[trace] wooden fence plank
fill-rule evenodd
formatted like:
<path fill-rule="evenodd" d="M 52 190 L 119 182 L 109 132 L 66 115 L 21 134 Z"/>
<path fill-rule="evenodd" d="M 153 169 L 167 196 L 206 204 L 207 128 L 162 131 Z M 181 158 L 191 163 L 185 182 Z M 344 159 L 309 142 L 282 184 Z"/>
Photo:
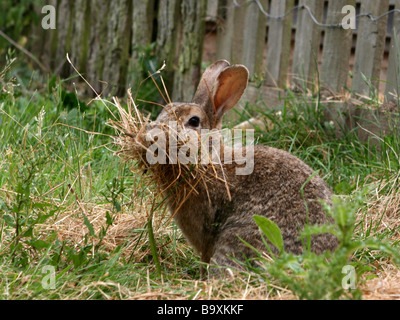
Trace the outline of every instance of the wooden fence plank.
<path fill-rule="evenodd" d="M 352 91 L 357 94 L 369 96 L 373 92 L 370 92 L 370 84 L 365 81 L 364 76 L 370 81 L 373 88 L 379 88 L 379 81 L 385 41 L 387 21 L 387 16 L 383 18 L 376 22 L 371 21 L 368 17 L 362 17 L 359 22 L 355 59 L 353 84 L 352 85 Z M 361 12 L 370 13 L 375 17 L 379 16 L 388 10 L 389 4 L 389 0 L 366 0 L 361 3 Z"/>
<path fill-rule="evenodd" d="M 105 43 L 107 43 L 108 21 L 102 18 L 109 13 L 109 8 L 110 2 L 101 0 L 92 0 L 91 11 L 91 25 L 90 42 L 87 66 L 87 78 L 98 94 L 105 88 L 101 80 L 107 80 L 103 78 L 103 72 L 105 65 L 105 57 L 107 49 Z"/>
<path fill-rule="evenodd" d="M 342 95 L 348 80 L 349 72 L 349 63 L 351 51 L 352 31 L 351 29 L 346 30 L 340 27 L 334 27 L 330 28 L 325 28 L 325 34 L 322 59 L 321 76 L 322 85 L 333 93 Z M 355 6 L 355 0 L 330 0 L 328 9 L 327 24 L 336 24 L 341 22 L 344 17 L 342 13 L 342 8 L 346 5 L 351 5 Z"/>
<path fill-rule="evenodd" d="M 174 74 L 177 64 L 177 58 L 176 60 L 178 42 L 180 41 L 180 20 L 179 22 L 180 12 L 181 0 L 164 0 L 159 2 L 159 6 L 157 16 L 158 27 L 157 27 L 156 50 L 156 55 L 160 63 L 161 62 L 166 61 L 166 68 L 163 73 L 163 77 L 169 91 L 172 92 Z"/>
<path fill-rule="evenodd" d="M 132 3 L 128 0 L 118 0 L 112 2 L 109 13 L 107 17 L 108 23 L 107 42 L 106 47 L 105 64 L 106 68 L 104 69 L 103 78 L 108 83 L 108 87 L 105 90 L 105 94 L 119 95 L 123 95 L 125 92 L 127 69 L 129 58 L 130 35 L 131 23 L 131 15 L 125 14 L 132 11 L 131 7 Z"/>
<path fill-rule="evenodd" d="M 88 43 L 87 34 L 87 30 L 89 30 L 87 23 L 87 14 L 89 3 L 85 0 L 75 0 L 73 2 L 74 6 L 72 11 L 73 15 L 72 22 L 72 29 L 71 44 L 70 49 L 68 53 L 71 60 L 80 72 L 85 73 L 86 71 L 86 64 Z"/>
<path fill-rule="evenodd" d="M 55 55 L 55 63 L 56 67 L 55 72 L 59 74 L 64 77 L 68 77 L 70 75 L 69 71 L 69 67 L 66 63 L 66 54 L 70 49 L 70 41 L 72 29 L 71 27 L 72 13 L 72 2 L 68 0 L 60 0 L 57 7 L 57 47 Z"/>
<path fill-rule="evenodd" d="M 55 51 L 57 48 L 57 27 L 55 30 L 49 29 L 43 29 L 42 24 L 42 20 L 45 16 L 42 12 L 43 4 L 33 2 L 33 9 L 39 17 L 39 21 L 31 26 L 28 36 L 30 40 L 27 44 L 27 49 L 36 56 L 41 63 L 49 70 L 54 70 L 54 65 Z M 47 4 L 57 8 L 57 0 L 48 0 Z"/>
<path fill-rule="evenodd" d="M 390 51 L 387 81 L 385 92 L 386 99 L 390 101 L 398 101 L 400 94 L 399 86 L 400 88 L 400 16 L 399 12 L 394 14 L 393 32 Z M 400 9 L 400 0 L 396 0 L 395 7 L 396 9 Z"/>
<path fill-rule="evenodd" d="M 248 67 L 251 76 L 260 73 L 263 69 L 263 56 L 265 44 L 266 30 L 266 16 L 261 12 L 259 7 L 255 2 L 251 2 L 246 9 L 243 30 L 243 52 L 242 63 Z M 260 3 L 266 11 L 267 10 L 268 0 L 260 0 Z"/>
<path fill-rule="evenodd" d="M 218 10 L 217 33 L 217 45 L 216 60 L 224 59 L 232 62 L 232 52 L 233 42 L 241 42 L 237 38 L 234 32 L 235 24 L 235 15 L 236 9 L 233 1 L 229 0 L 220 0 L 218 4 Z"/>
<path fill-rule="evenodd" d="M 294 75 L 293 78 L 293 82 L 304 90 L 307 88 L 311 87 L 312 81 L 318 70 L 318 59 L 321 35 L 321 28 L 314 23 L 306 10 L 302 10 L 298 15 L 294 54 L 292 71 Z M 318 21 L 322 21 L 324 3 L 319 0 L 301 0 L 300 5 L 308 6 Z"/>
<path fill-rule="evenodd" d="M 336 98 L 332 103 L 326 103 L 324 114 L 326 121 L 332 121 L 337 124 L 336 134 L 340 136 L 342 127 L 352 127 L 353 123 L 352 116 L 353 110 L 348 110 L 345 102 L 344 104 L 344 93 L 349 77 L 350 65 L 349 67 L 353 30 L 340 27 L 330 27 L 325 29 L 325 34 L 323 46 L 322 63 L 320 76 L 321 84 L 321 95 L 325 95 L 330 96 L 334 95 L 339 97 L 339 102 Z M 336 24 L 341 23 L 344 17 L 342 10 L 345 5 L 351 5 L 355 6 L 355 0 L 329 0 L 327 20 L 326 24 Z"/>
<path fill-rule="evenodd" d="M 144 77 L 140 68 L 141 59 L 140 55 L 142 48 L 148 46 L 152 41 L 154 10 L 154 0 L 143 0 L 139 1 L 133 1 L 132 19 L 131 54 L 128 71 L 127 82 L 127 88 L 137 88 Z"/>
<path fill-rule="evenodd" d="M 246 6 L 239 8 L 235 7 L 234 13 L 233 36 L 231 50 L 231 63 L 239 64 L 243 63 L 244 41 L 244 28 L 245 18 L 247 10 Z M 233 1 L 232 0 L 227 1 Z"/>
<path fill-rule="evenodd" d="M 218 9 L 219 3 L 220 1 L 211 0 L 207 0 L 207 11 L 206 18 L 211 21 L 215 21 L 217 19 L 218 13 Z"/>
<path fill-rule="evenodd" d="M 181 10 L 182 28 L 182 40 L 179 44 L 178 55 L 179 55 L 178 62 L 177 71 L 174 76 L 173 94 L 172 97 L 174 101 L 191 101 L 200 78 L 204 35 L 205 31 L 205 20 L 207 5 L 207 0 L 201 0 L 195 1 L 189 0 L 182 0 Z"/>
<path fill-rule="evenodd" d="M 267 69 L 267 79 L 266 84 L 271 86 L 286 87 L 291 46 L 291 33 L 293 18 L 293 14 L 290 14 L 283 19 L 270 19 L 269 22 L 267 57 L 266 65 Z M 294 7 L 294 0 L 281 1 L 279 0 L 271 0 L 271 15 L 276 16 L 281 16 Z"/>

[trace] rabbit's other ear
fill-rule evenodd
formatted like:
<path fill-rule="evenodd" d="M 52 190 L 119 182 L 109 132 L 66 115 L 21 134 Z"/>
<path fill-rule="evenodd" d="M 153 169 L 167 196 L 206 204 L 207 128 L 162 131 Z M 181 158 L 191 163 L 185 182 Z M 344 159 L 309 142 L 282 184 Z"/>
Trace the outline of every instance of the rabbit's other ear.
<path fill-rule="evenodd" d="M 222 120 L 222 116 L 228 111 L 234 107 L 239 101 L 248 85 L 249 73 L 248 69 L 242 65 L 234 65 L 227 68 L 220 73 L 216 80 L 213 93 L 215 118 L 217 124 L 219 125 Z"/>
<path fill-rule="evenodd" d="M 216 80 L 220 74 L 223 70 L 230 66 L 229 62 L 225 60 L 219 60 L 214 63 L 207 68 L 204 72 L 193 99 L 192 102 L 201 106 L 204 108 L 210 104 L 211 104 L 211 97 Z"/>

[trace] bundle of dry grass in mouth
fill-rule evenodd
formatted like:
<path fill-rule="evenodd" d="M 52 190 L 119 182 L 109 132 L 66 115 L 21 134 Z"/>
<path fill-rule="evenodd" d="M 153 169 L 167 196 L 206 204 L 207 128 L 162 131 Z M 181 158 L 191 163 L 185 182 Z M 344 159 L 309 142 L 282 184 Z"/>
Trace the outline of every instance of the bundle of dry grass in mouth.
<path fill-rule="evenodd" d="M 158 194 L 164 199 L 168 198 L 170 204 L 176 209 L 172 216 L 173 217 L 192 194 L 197 194 L 197 188 L 201 183 L 207 190 L 207 185 L 217 180 L 221 183 L 225 184 L 228 195 L 230 198 L 229 188 L 228 184 L 224 178 L 222 163 L 215 165 L 215 159 L 211 159 L 212 153 L 208 154 L 209 160 L 206 165 L 199 161 L 192 161 L 188 163 L 182 163 L 178 157 L 174 157 L 173 164 L 170 163 L 171 157 L 168 153 L 170 140 L 168 138 L 163 142 L 167 143 L 157 152 L 164 152 L 168 163 L 160 163 L 158 162 L 150 164 L 147 158 L 147 153 L 149 150 L 149 144 L 144 138 L 148 129 L 153 123 L 141 113 L 134 101 L 131 93 L 129 90 L 128 97 L 127 109 L 124 109 L 117 98 L 114 98 L 114 102 L 118 110 L 120 120 L 110 120 L 111 126 L 115 129 L 117 134 L 113 142 L 120 148 L 116 153 L 124 162 L 131 162 L 135 164 L 133 171 L 135 171 L 139 174 L 146 173 L 148 184 L 156 188 Z M 167 134 L 173 129 L 178 136 L 176 147 L 178 153 L 187 147 L 187 136 L 182 136 L 181 132 L 167 124 L 157 123 L 158 128 Z M 203 142 L 201 136 L 197 134 L 197 146 L 201 146 Z M 194 158 L 199 159 L 202 155 L 196 154 Z M 152 141 L 151 144 L 157 143 L 157 141 Z"/>

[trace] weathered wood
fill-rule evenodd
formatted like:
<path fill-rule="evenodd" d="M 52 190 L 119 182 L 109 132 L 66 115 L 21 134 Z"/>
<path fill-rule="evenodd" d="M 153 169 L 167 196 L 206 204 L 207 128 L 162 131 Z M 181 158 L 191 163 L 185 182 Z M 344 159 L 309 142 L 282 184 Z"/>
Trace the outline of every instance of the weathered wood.
<path fill-rule="evenodd" d="M 59 0 L 57 8 L 57 44 L 58 42 L 57 49 L 55 55 L 55 72 L 59 74 L 64 77 L 69 77 L 70 68 L 67 64 L 66 55 L 70 49 L 70 42 L 72 30 L 72 22 L 71 24 L 73 14 L 72 13 L 73 3 L 68 0 Z"/>
<path fill-rule="evenodd" d="M 251 2 L 246 9 L 246 13 L 244 22 L 243 39 L 243 55 L 242 62 L 249 70 L 250 76 L 261 73 L 263 69 L 263 60 L 266 32 L 266 23 L 267 19 L 255 2 Z M 260 0 L 259 2 L 267 11 L 268 0 Z"/>
<path fill-rule="evenodd" d="M 159 6 L 157 15 L 158 29 L 157 27 L 156 50 L 156 55 L 159 62 L 161 63 L 165 60 L 166 66 L 165 70 L 163 73 L 163 77 L 170 95 L 172 94 L 174 74 L 177 68 L 177 47 L 180 40 L 181 42 L 181 37 L 180 12 L 181 0 L 163 0 L 159 2 Z"/>
<path fill-rule="evenodd" d="M 352 84 L 352 91 L 357 94 L 364 96 L 368 96 L 371 94 L 370 89 L 379 88 L 379 81 L 386 36 L 387 16 L 375 22 L 366 17 L 362 17 L 359 22 L 357 40 L 355 59 L 353 83 Z M 379 16 L 386 12 L 389 6 L 389 0 L 366 0 L 361 3 L 361 12 L 371 13 L 375 17 Z M 364 78 L 365 76 L 371 83 L 366 82 Z"/>
<path fill-rule="evenodd" d="M 36 56 L 41 63 L 46 67 L 48 71 L 54 69 L 54 61 L 55 51 L 57 47 L 57 27 L 55 30 L 51 29 L 43 29 L 42 24 L 42 20 L 46 15 L 42 13 L 42 9 L 44 5 L 43 3 L 33 3 L 33 7 L 35 11 L 39 18 L 38 22 L 31 25 L 29 32 L 29 36 L 28 36 L 30 40 L 27 44 L 27 49 Z M 57 0 L 49 0 L 45 5 L 50 5 L 57 9 Z"/>
<path fill-rule="evenodd" d="M 289 61 L 291 46 L 291 36 L 293 17 L 293 13 L 287 15 L 284 19 L 270 19 L 269 24 L 267 56 L 266 66 L 267 68 L 267 79 L 266 83 L 271 86 L 286 87 L 287 81 Z M 281 16 L 290 11 L 294 5 L 294 0 L 281 1 L 279 0 L 271 0 L 271 15 L 276 16 Z"/>
<path fill-rule="evenodd" d="M 90 30 L 89 26 L 90 18 L 90 0 L 73 0 L 71 27 L 72 28 L 71 35 L 70 49 L 68 52 L 71 60 L 77 68 L 81 73 L 86 73 L 87 60 L 88 56 L 88 50 Z"/>
<path fill-rule="evenodd" d="M 206 19 L 212 21 L 216 21 L 218 16 L 218 12 L 219 2 L 221 1 L 211 0 L 207 0 L 207 10 Z"/>
<path fill-rule="evenodd" d="M 182 0 L 181 10 L 182 32 L 182 41 L 178 43 L 181 45 L 178 50 L 179 56 L 177 70 L 174 75 L 173 98 L 174 101 L 191 101 L 200 78 L 204 35 L 205 31 L 205 20 L 207 5 L 207 0 L 201 0 L 196 1 L 188 0 Z"/>
<path fill-rule="evenodd" d="M 394 19 L 392 36 L 390 48 L 389 62 L 388 69 L 387 82 L 385 92 L 386 99 L 389 101 L 397 101 L 400 96 L 400 89 L 399 91 L 400 83 L 400 14 L 394 14 Z M 400 9 L 400 0 L 396 0 L 395 7 L 396 9 Z"/>
<path fill-rule="evenodd" d="M 321 35 L 321 28 L 314 23 L 306 10 L 299 11 L 296 33 L 294 55 L 292 72 L 293 70 L 293 82 L 304 90 L 311 87 L 315 76 L 318 70 L 318 59 Z M 319 0 L 301 0 L 299 4 L 309 7 L 318 21 L 322 21 L 324 2 Z"/>
<path fill-rule="evenodd" d="M 244 46 L 244 27 L 245 19 L 247 11 L 247 6 L 241 7 L 234 7 L 234 17 L 233 26 L 227 26 L 232 28 L 233 32 L 232 38 L 231 55 L 231 63 L 236 64 L 243 64 L 243 54 L 245 49 Z M 230 1 L 232 0 L 228 0 L 228 2 Z"/>
<path fill-rule="evenodd" d="M 141 1 L 133 1 L 133 9 L 131 45 L 131 54 L 128 72 L 128 77 L 127 84 L 128 88 L 137 87 L 143 79 L 140 67 L 140 58 L 141 50 L 152 42 L 154 12 L 154 0 L 143 0 Z"/>
<path fill-rule="evenodd" d="M 157 20 L 158 22 L 157 37 L 156 42 L 157 46 L 156 51 L 157 56 L 160 61 L 165 61 L 167 68 L 167 72 L 173 72 L 177 61 L 176 60 L 177 45 L 179 38 L 179 20 L 181 0 L 162 0 L 159 4 Z"/>
<path fill-rule="evenodd" d="M 235 37 L 234 31 L 235 21 L 235 7 L 233 1 L 223 0 L 218 1 L 218 9 L 217 32 L 217 45 L 216 60 L 224 59 L 230 61 L 232 60 L 232 47 L 234 41 L 239 41 Z"/>
<path fill-rule="evenodd" d="M 125 91 L 127 68 L 129 60 L 130 33 L 131 31 L 131 15 L 126 13 L 132 11 L 132 4 L 130 0 L 115 0 L 110 5 L 110 11 L 107 16 L 108 26 L 105 61 L 105 66 L 103 74 L 103 80 L 107 82 L 108 86 L 105 90 L 105 94 L 119 95 L 123 95 Z"/>
<path fill-rule="evenodd" d="M 344 93 L 349 77 L 351 47 L 353 30 L 340 27 L 330 27 L 325 29 L 325 35 L 323 47 L 322 63 L 320 77 L 321 87 L 320 91 L 322 95 L 331 96 L 335 96 L 338 98 L 329 103 L 325 103 L 324 114 L 326 121 L 333 121 L 336 125 L 336 135 L 342 134 L 341 128 L 352 128 L 353 124 L 353 109 L 344 102 Z M 345 15 L 342 10 L 345 5 L 351 5 L 355 6 L 355 0 L 330 0 L 328 9 L 327 24 L 336 24 L 341 23 Z"/>
<path fill-rule="evenodd" d="M 91 11 L 91 28 L 89 50 L 87 66 L 87 78 L 98 94 L 100 94 L 104 88 L 104 84 L 101 82 L 105 80 L 103 77 L 103 73 L 105 65 L 105 58 L 107 50 L 106 42 L 107 44 L 108 20 L 103 18 L 109 13 L 110 2 L 101 0 L 92 0 Z"/>
<path fill-rule="evenodd" d="M 330 94 L 341 95 L 343 94 L 349 77 L 349 63 L 351 51 L 352 32 L 351 28 L 346 30 L 341 27 L 334 27 L 330 28 L 325 28 L 325 35 L 323 47 L 321 74 L 321 78 L 322 86 L 330 90 Z M 329 3 L 327 21 L 328 24 L 336 24 L 341 22 L 344 17 L 342 13 L 342 8 L 346 5 L 351 5 L 355 6 L 355 0 L 330 0 Z"/>

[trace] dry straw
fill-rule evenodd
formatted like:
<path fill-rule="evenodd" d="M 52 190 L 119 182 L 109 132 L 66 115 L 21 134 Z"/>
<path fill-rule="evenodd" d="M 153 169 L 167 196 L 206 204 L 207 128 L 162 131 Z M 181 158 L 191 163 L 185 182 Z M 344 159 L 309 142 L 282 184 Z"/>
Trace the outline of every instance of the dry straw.
<path fill-rule="evenodd" d="M 224 184 L 229 196 L 229 186 L 224 177 L 223 166 L 221 160 L 216 166 L 214 157 L 212 160 L 212 153 L 208 153 L 209 159 L 207 166 L 199 161 L 183 164 L 178 157 L 174 158 L 175 163 L 169 164 L 172 157 L 168 154 L 169 146 L 169 139 L 166 139 L 166 145 L 159 149 L 166 151 L 167 164 L 157 163 L 149 165 L 146 157 L 149 146 L 144 140 L 148 126 L 151 126 L 149 119 L 142 114 L 135 103 L 130 91 L 128 91 L 128 98 L 127 109 L 123 108 L 118 99 L 114 98 L 114 102 L 118 110 L 120 118 L 119 120 L 110 120 L 110 124 L 116 130 L 117 134 L 114 141 L 120 150 L 115 153 L 124 160 L 135 164 L 136 172 L 140 174 L 146 173 L 149 186 L 158 188 L 157 193 L 160 195 L 175 208 L 175 212 L 172 213 L 172 217 L 176 214 L 189 197 L 198 193 L 198 188 L 201 185 L 207 190 L 210 184 L 217 181 Z M 174 134 L 178 137 L 176 146 L 179 154 L 179 149 L 187 145 L 187 138 L 180 130 L 179 118 L 175 120 L 173 113 L 170 118 L 178 123 L 178 129 L 166 124 L 158 123 L 159 128 L 168 135 L 171 130 L 175 130 Z M 197 134 L 198 140 L 198 147 L 205 143 L 201 136 Z M 199 147 L 198 150 L 203 149 Z"/>

